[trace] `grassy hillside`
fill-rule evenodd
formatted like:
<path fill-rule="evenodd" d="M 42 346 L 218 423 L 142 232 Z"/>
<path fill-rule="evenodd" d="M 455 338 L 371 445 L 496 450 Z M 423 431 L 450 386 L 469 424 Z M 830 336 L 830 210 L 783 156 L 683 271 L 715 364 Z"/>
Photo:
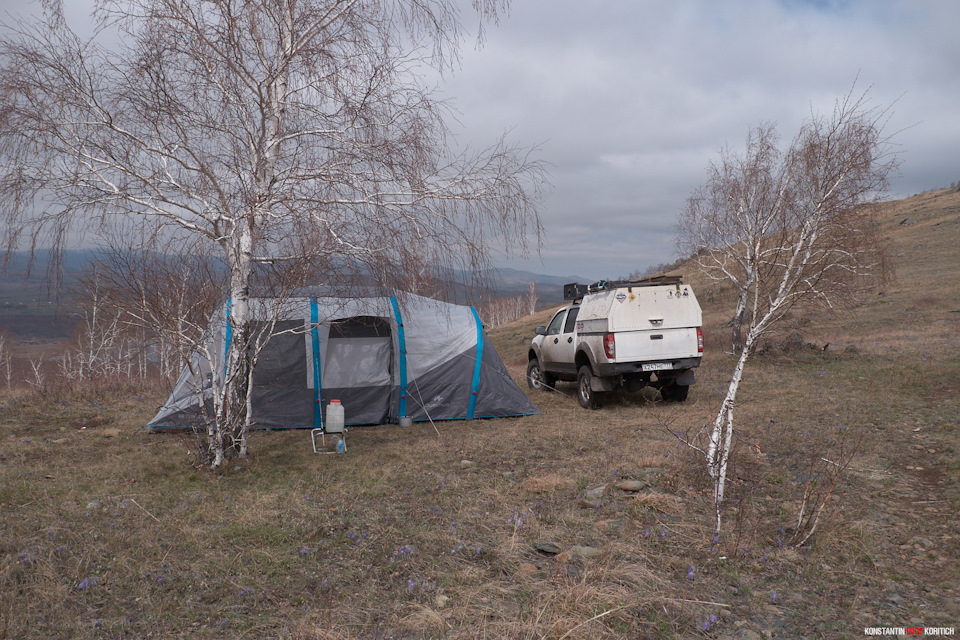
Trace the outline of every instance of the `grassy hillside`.
<path fill-rule="evenodd" d="M 149 435 L 141 431 L 164 395 L 119 388 L 38 396 L 0 396 L 0 638 L 552 638 L 861 638 L 866 626 L 956 626 L 960 620 L 960 455 L 960 194 L 939 191 L 890 204 L 883 212 L 883 231 L 891 239 L 897 278 L 876 295 L 836 317 L 798 313 L 788 322 L 811 346 L 789 351 L 771 349 L 748 364 L 738 413 L 739 437 L 724 531 L 714 540 L 709 486 L 700 457 L 673 434 L 693 435 L 717 411 L 733 361 L 724 351 L 731 292 L 706 285 L 689 272 L 705 311 L 707 351 L 688 403 L 664 405 L 653 392 L 616 396 L 599 412 L 580 409 L 570 385 L 530 396 L 543 413 L 535 417 L 352 429 L 346 456 L 314 455 L 306 432 L 263 432 L 251 436 L 252 457 L 216 473 L 192 468 L 196 446 L 191 436 Z M 817 534 L 804 549 L 792 545 L 791 531 L 811 466 L 859 437 L 863 444 L 835 488 Z M 527 343 L 550 310 L 496 331 L 492 340 L 521 385 Z"/>

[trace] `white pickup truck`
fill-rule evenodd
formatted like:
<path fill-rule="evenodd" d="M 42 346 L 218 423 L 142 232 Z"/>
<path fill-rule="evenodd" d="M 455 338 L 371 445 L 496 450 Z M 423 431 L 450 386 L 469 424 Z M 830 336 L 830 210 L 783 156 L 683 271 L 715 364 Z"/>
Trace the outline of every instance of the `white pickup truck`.
<path fill-rule="evenodd" d="M 564 298 L 575 302 L 557 311 L 549 325 L 537 327 L 528 354 L 527 382 L 532 389 L 549 389 L 559 380 L 576 381 L 579 402 L 586 408 L 600 408 L 606 392 L 622 387 L 632 392 L 648 385 L 658 388 L 665 401 L 685 401 L 695 380 L 693 369 L 699 366 L 703 354 L 702 314 L 693 290 L 678 277 L 661 277 L 636 281 L 599 282 L 592 285 L 569 284 L 564 287 Z"/>

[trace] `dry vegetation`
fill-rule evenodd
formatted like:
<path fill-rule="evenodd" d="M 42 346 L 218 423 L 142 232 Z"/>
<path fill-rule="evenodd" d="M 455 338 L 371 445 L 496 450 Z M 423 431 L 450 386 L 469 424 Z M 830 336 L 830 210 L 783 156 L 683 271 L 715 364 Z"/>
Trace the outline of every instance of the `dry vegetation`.
<path fill-rule="evenodd" d="M 960 624 L 960 524 L 960 435 L 960 193 L 943 191 L 891 204 L 883 214 L 883 231 L 893 241 L 897 279 L 876 296 L 838 317 L 794 315 L 783 333 L 798 331 L 807 345 L 786 351 L 775 343 L 748 365 L 739 410 L 740 426 L 724 533 L 714 540 L 711 493 L 702 460 L 680 441 L 713 419 L 734 357 L 726 354 L 731 292 L 699 286 L 707 333 L 707 354 L 688 403 L 663 405 L 652 392 L 615 396 L 602 411 L 581 410 L 570 386 L 531 396 L 544 413 L 531 418 L 437 423 L 350 430 L 347 456 L 315 456 L 305 431 L 252 434 L 250 459 L 216 472 L 195 469 L 197 445 L 191 436 L 149 435 L 141 429 L 165 394 L 121 387 L 2 396 L 0 435 L 0 638 L 509 638 L 861 638 L 863 627 Z M 813 462 L 862 435 L 861 449 L 835 489 L 818 533 L 801 549 L 790 543 L 797 510 Z M 495 345 L 519 382 L 532 329 L 549 311 L 496 331 Z M 641 481 L 639 493 L 617 487 L 625 480 Z"/>

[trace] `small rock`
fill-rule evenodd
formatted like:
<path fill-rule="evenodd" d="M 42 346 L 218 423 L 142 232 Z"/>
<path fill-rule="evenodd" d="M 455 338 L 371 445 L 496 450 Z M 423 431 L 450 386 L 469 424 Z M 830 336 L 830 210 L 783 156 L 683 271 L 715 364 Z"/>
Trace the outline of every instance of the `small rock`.
<path fill-rule="evenodd" d="M 442 609 L 446 604 L 451 599 L 443 594 L 438 594 L 435 598 L 435 603 L 438 609 Z"/>
<path fill-rule="evenodd" d="M 101 433 L 104 437 L 111 438 L 120 436 L 120 430 L 116 428 L 109 428 L 107 429 L 102 429 Z"/>
<path fill-rule="evenodd" d="M 551 542 L 544 541 L 546 542 L 539 542 L 532 545 L 535 550 L 548 554 L 553 555 L 557 554 L 561 552 L 561 548 L 557 545 Z"/>
<path fill-rule="evenodd" d="M 903 604 L 904 598 L 899 594 L 895 592 L 892 592 L 887 595 L 887 600 L 895 606 L 899 606 Z"/>
<path fill-rule="evenodd" d="M 102 508 L 102 502 L 99 500 L 94 500 L 89 502 L 86 506 L 87 511 L 93 511 L 98 510 Z"/>
<path fill-rule="evenodd" d="M 602 520 L 597 523 L 598 528 L 605 530 L 617 530 L 622 528 L 624 523 L 622 520 Z"/>
<path fill-rule="evenodd" d="M 580 509 L 597 509 L 600 505 L 599 503 L 588 500 L 582 499 L 577 502 Z"/>
<path fill-rule="evenodd" d="M 537 573 L 537 567 L 531 563 L 523 563 L 518 567 L 518 572 L 522 575 L 527 576 L 531 576 Z"/>
<path fill-rule="evenodd" d="M 920 545 L 922 545 L 925 549 L 929 549 L 933 547 L 934 543 L 930 540 L 925 538 L 920 537 L 916 538 L 916 542 Z"/>
<path fill-rule="evenodd" d="M 624 491 L 633 492 L 638 492 L 643 489 L 650 486 L 649 482 L 641 480 L 622 480 L 616 484 L 616 487 Z"/>
<path fill-rule="evenodd" d="M 460 467 L 465 469 L 472 468 L 476 466 L 476 463 L 470 460 L 466 459 L 460 461 Z"/>
<path fill-rule="evenodd" d="M 233 471 L 236 472 L 242 472 L 246 469 L 240 465 L 237 465 L 233 467 Z"/>
<path fill-rule="evenodd" d="M 749 629 L 743 629 L 734 637 L 738 640 L 762 640 L 762 636 L 757 632 L 753 630 Z"/>
<path fill-rule="evenodd" d="M 568 550 L 572 556 L 578 556 L 584 558 L 591 558 L 603 555 L 604 551 L 598 548 L 587 546 L 575 545 Z"/>
<path fill-rule="evenodd" d="M 608 492 L 608 488 L 605 484 L 600 486 L 589 489 L 583 493 L 583 498 L 587 500 L 598 500 Z"/>

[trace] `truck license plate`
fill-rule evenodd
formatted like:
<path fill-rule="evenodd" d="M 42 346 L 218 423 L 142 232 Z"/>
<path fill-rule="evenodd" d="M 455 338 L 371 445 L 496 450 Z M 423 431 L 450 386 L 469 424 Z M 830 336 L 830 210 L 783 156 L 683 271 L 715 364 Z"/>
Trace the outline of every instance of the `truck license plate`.
<path fill-rule="evenodd" d="M 668 369 L 672 369 L 672 363 L 657 362 L 659 363 L 646 363 L 642 364 L 642 371 L 654 371 Z"/>

